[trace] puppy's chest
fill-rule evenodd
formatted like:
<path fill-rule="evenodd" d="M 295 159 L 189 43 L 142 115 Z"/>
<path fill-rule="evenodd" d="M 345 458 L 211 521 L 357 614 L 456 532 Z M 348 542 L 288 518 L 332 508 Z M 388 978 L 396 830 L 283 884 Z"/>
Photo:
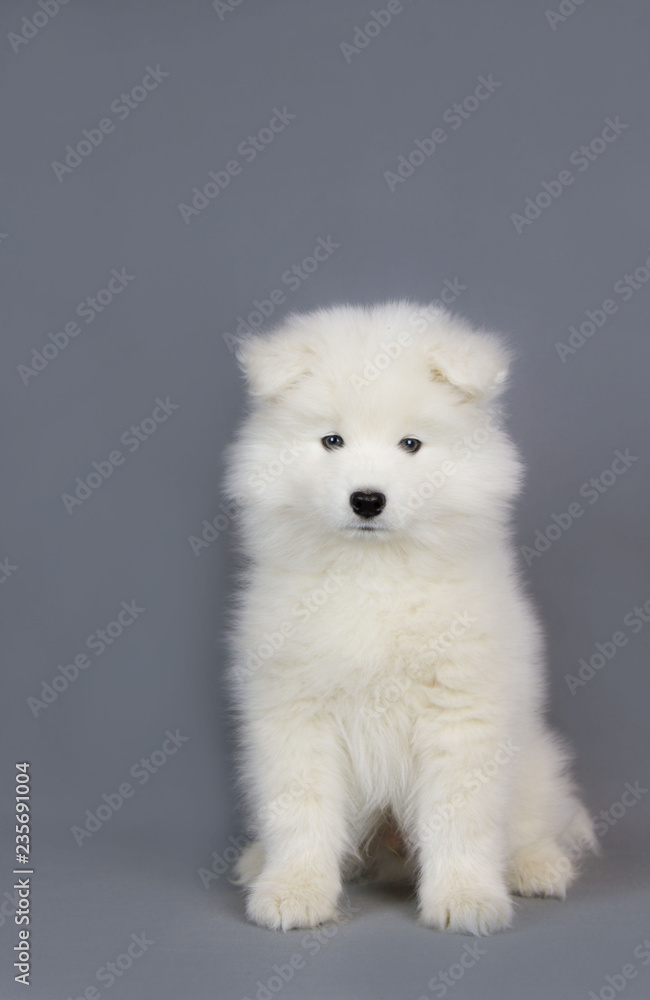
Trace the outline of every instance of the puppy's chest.
<path fill-rule="evenodd" d="M 410 580 L 400 581 L 389 578 L 356 580 L 350 578 L 318 605 L 312 599 L 310 608 L 296 624 L 295 641 L 298 647 L 311 651 L 317 671 L 326 673 L 328 686 L 335 684 L 346 690 L 360 692 L 379 683 L 406 676 L 412 681 L 421 678 L 425 683 L 432 680 L 445 643 L 445 636 L 452 636 L 452 630 L 462 633 L 459 608 L 463 606 L 462 597 L 453 585 L 438 587 Z"/>

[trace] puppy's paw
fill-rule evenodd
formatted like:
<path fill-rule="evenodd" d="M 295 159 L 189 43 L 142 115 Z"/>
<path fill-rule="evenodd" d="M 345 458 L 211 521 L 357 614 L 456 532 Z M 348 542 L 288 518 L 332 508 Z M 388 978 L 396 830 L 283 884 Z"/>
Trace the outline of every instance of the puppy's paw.
<path fill-rule="evenodd" d="M 479 886 L 463 887 L 422 894 L 420 902 L 421 920 L 424 924 L 437 930 L 471 934 L 479 936 L 488 935 L 505 929 L 512 925 L 514 906 L 505 888 L 483 889 Z"/>
<path fill-rule="evenodd" d="M 263 875 L 252 885 L 247 904 L 247 916 L 261 927 L 285 931 L 296 928 L 313 928 L 323 923 L 337 919 L 336 903 L 340 886 L 305 871 L 270 875 Z"/>
<path fill-rule="evenodd" d="M 575 878 L 575 869 L 570 859 L 554 842 L 542 842 L 519 850 L 512 858 L 508 874 L 508 884 L 511 891 L 523 896 L 537 896 L 565 898 L 567 888 Z"/>
<path fill-rule="evenodd" d="M 262 871 L 264 862 L 264 851 L 262 845 L 259 841 L 254 841 L 248 845 L 244 849 L 234 865 L 233 874 L 229 881 L 239 885 L 250 886 L 256 878 L 258 878 Z"/>

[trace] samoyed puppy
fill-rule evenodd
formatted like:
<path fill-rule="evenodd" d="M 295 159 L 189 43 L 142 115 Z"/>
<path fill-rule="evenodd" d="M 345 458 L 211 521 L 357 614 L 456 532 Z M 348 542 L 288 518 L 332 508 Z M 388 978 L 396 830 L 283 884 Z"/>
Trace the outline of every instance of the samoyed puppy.
<path fill-rule="evenodd" d="M 544 720 L 544 658 L 540 628 L 519 574 L 510 528 L 511 504 L 521 485 L 521 462 L 504 429 L 496 401 L 506 384 L 510 352 L 498 336 L 474 330 L 442 309 L 399 302 L 368 308 L 343 306 L 290 317 L 278 330 L 243 341 L 238 351 L 253 406 L 228 454 L 226 491 L 237 510 L 246 565 L 234 616 L 232 678 L 241 731 L 242 776 L 254 839 L 237 862 L 237 879 L 247 887 L 247 916 L 267 928 L 308 928 L 336 918 L 343 878 L 390 857 L 416 882 L 421 920 L 435 929 L 486 935 L 512 924 L 512 894 L 564 897 L 582 851 L 597 847 L 592 825 L 567 772 L 568 751 Z"/>

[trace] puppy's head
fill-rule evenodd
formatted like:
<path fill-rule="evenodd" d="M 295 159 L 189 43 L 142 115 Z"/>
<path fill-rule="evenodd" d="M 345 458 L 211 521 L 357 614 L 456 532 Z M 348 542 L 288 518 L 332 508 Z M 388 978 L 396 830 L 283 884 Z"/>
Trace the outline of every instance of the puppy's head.
<path fill-rule="evenodd" d="M 508 380 L 509 353 L 500 338 L 473 330 L 438 308 L 394 303 L 369 309 L 343 307 L 290 317 L 282 329 L 242 342 L 239 354 L 253 406 L 238 441 L 231 450 L 228 489 L 248 511 L 250 523 L 264 524 L 269 540 L 277 534 L 324 545 L 397 544 L 443 548 L 463 544 L 502 524 L 508 503 L 518 486 L 519 468 L 513 448 L 499 425 L 495 402 Z"/>

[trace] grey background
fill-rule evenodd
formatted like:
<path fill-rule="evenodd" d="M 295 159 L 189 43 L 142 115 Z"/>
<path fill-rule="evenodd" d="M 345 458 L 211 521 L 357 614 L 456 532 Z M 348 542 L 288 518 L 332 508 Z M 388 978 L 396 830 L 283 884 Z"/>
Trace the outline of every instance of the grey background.
<path fill-rule="evenodd" d="M 471 320 L 507 332 L 520 354 L 509 401 L 512 429 L 530 469 L 518 516 L 518 542 L 524 546 L 576 500 L 583 482 L 611 467 L 616 448 L 639 458 L 543 555 L 524 568 L 549 629 L 552 717 L 577 748 L 577 773 L 594 816 L 620 799 L 626 782 L 648 782 L 648 626 L 573 695 L 564 679 L 648 597 L 647 286 L 623 303 L 612 287 L 649 255 L 648 9 L 643 0 L 587 0 L 552 30 L 543 1 L 411 0 L 348 64 L 340 48 L 370 18 L 371 1 L 245 0 L 220 17 L 209 2 L 69 2 L 15 53 L 8 37 L 40 8 L 29 0 L 6 0 L 0 13 L 3 77 L 2 231 L 4 458 L 1 558 L 17 567 L 1 585 L 5 684 L 0 731 L 3 847 L 0 851 L 2 998 L 24 995 L 10 968 L 16 933 L 11 914 L 13 762 L 30 760 L 33 779 L 33 999 L 78 997 L 92 984 L 114 998 L 249 998 L 295 953 L 306 962 L 279 994 L 289 999 L 430 997 L 429 979 L 458 961 L 467 939 L 417 927 L 414 900 L 367 887 L 349 890 L 356 916 L 315 952 L 300 933 L 274 934 L 246 924 L 240 896 L 223 875 L 203 884 L 199 875 L 241 830 L 232 778 L 231 734 L 222 682 L 224 620 L 235 550 L 229 527 L 196 557 L 187 539 L 218 513 L 221 455 L 244 406 L 239 373 L 223 336 L 276 287 L 288 294 L 273 316 L 337 301 L 372 302 L 390 297 L 437 298 L 446 280 L 466 285 L 454 306 Z M 650 972 L 632 953 L 650 933 L 648 918 L 648 801 L 646 795 L 603 835 L 604 859 L 591 862 L 566 902 L 522 900 L 514 930 L 484 942 L 485 956 L 449 990 L 455 998 L 585 998 L 632 961 L 638 974 L 625 988 L 625 998 L 648 996 Z M 190 739 L 80 848 L 70 829 L 129 777 L 129 768 L 160 746 L 169 727 Z M 510 217 L 565 168 L 573 150 L 599 136 L 606 118 L 618 116 L 629 127 L 519 236 Z M 501 85 L 393 194 L 383 176 L 490 72 Z M 146 611 L 36 718 L 27 701 L 133 598 Z M 24 384 L 18 369 L 123 266 L 134 279 L 42 372 Z M 554 344 L 611 296 L 619 311 L 564 364 Z M 117 447 L 126 461 L 70 516 L 60 497 Z M 177 206 L 235 157 L 244 169 L 186 226 Z M 59 183 L 51 165 L 108 114 L 116 128 Z M 95 973 L 142 931 L 155 942 L 112 987 L 98 983 Z M 168 395 L 179 407 L 133 455 L 118 440 Z M 341 245 L 294 293 L 281 283 L 282 274 L 310 254 L 320 235 Z M 249 164 L 235 148 L 285 106 L 296 118 Z M 123 122 L 109 106 L 157 64 L 169 74 Z"/>

